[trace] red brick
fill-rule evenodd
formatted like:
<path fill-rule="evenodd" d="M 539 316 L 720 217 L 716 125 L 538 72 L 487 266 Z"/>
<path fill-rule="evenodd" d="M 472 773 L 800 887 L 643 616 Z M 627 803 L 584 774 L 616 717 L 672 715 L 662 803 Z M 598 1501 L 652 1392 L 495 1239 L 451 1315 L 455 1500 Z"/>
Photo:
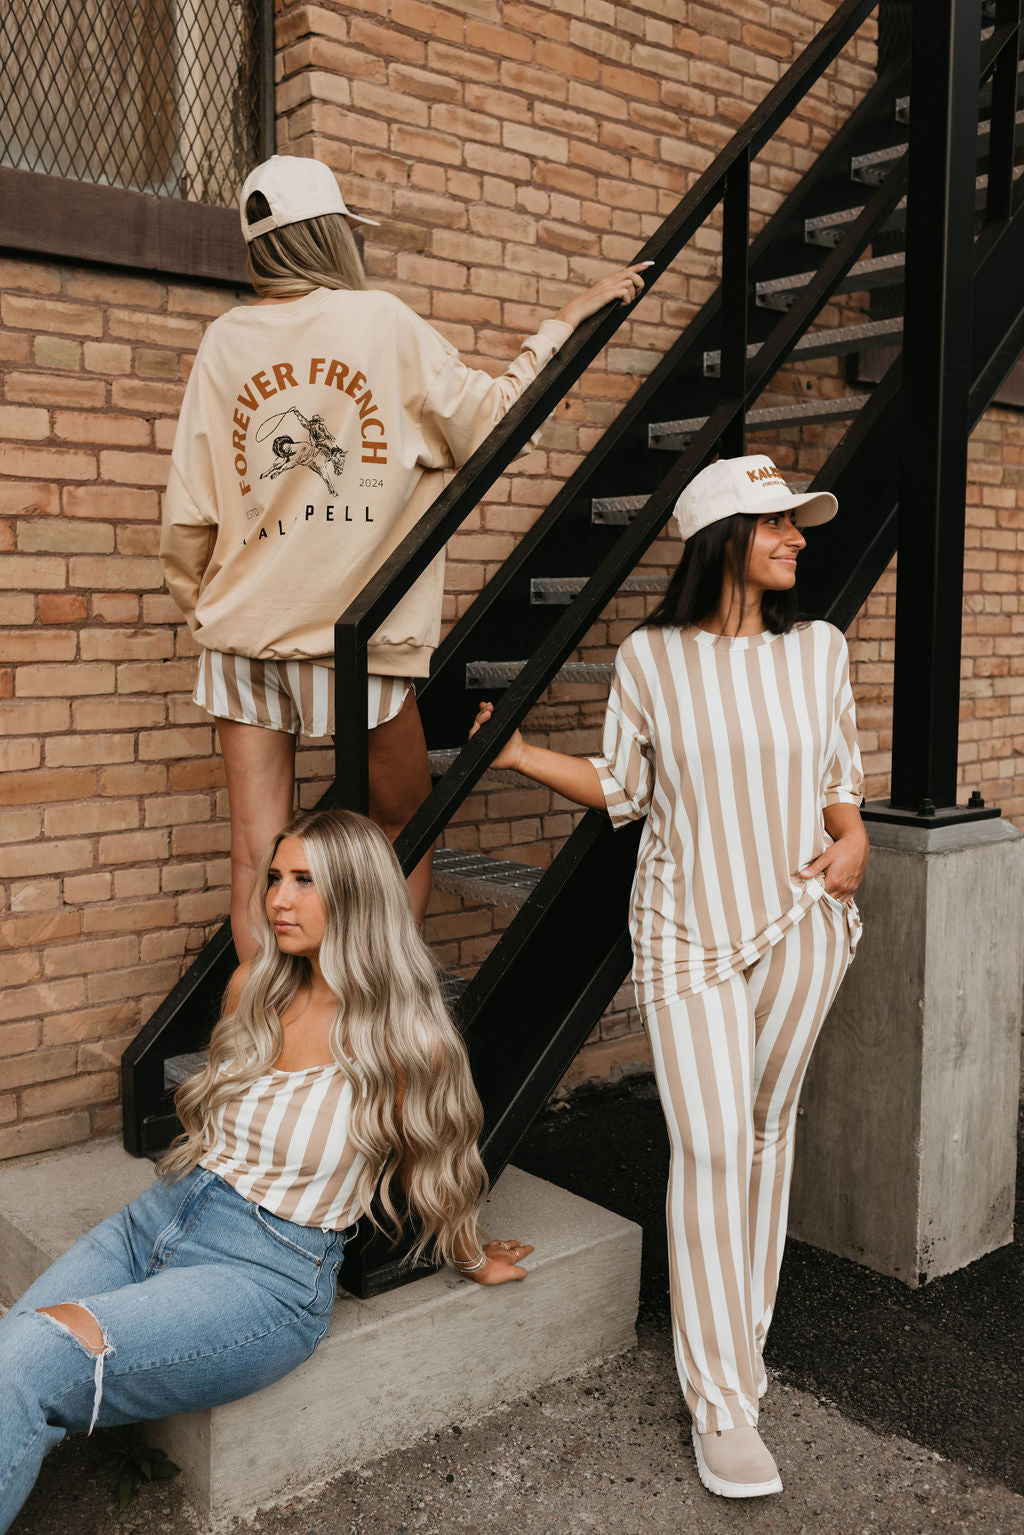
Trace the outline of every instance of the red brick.
<path fill-rule="evenodd" d="M 60 910 L 55 912 L 4 918 L 0 923 L 0 948 L 36 947 L 48 944 L 56 940 L 79 936 L 81 924 L 78 912 Z"/>
<path fill-rule="evenodd" d="M 100 792 L 106 796 L 161 793 L 166 787 L 166 769 L 162 765 L 130 763 L 102 768 L 99 775 Z"/>
<path fill-rule="evenodd" d="M 132 416 L 95 412 L 79 412 L 57 411 L 54 418 L 54 435 L 67 441 L 111 445 L 141 446 L 150 444 L 152 435 L 148 423 Z"/>
<path fill-rule="evenodd" d="M 44 819 L 46 834 L 50 836 L 86 836 L 103 832 L 119 831 L 139 826 L 139 806 L 135 799 L 119 801 L 109 799 L 85 803 L 67 804 L 47 808 Z"/>
<path fill-rule="evenodd" d="M 162 699 L 130 698 L 92 699 L 87 698 L 74 701 L 73 714 L 74 725 L 77 730 L 86 731 L 113 729 L 127 730 L 158 727 L 166 718 L 166 704 Z"/>
<path fill-rule="evenodd" d="M 41 735 L 51 731 L 67 730 L 70 724 L 71 714 L 69 704 L 65 701 L 40 702 L 20 700 L 0 703 L 0 732 L 6 735 L 19 734 Z M 4 780 L 5 800 L 8 781 Z"/>
<path fill-rule="evenodd" d="M 40 764 L 41 750 L 40 743 L 36 740 L 23 737 L 6 740 L 0 739 L 0 771 L 5 773 L 35 768 Z M 5 824 L 4 831 L 5 835 L 9 835 Z"/>
<path fill-rule="evenodd" d="M 82 622 L 87 616 L 87 606 L 84 598 L 76 594 L 40 594 L 38 601 L 39 622 L 46 624 L 61 624 Z"/>
<path fill-rule="evenodd" d="M 180 384 L 160 384 L 130 379 L 114 380 L 111 395 L 113 405 L 128 410 L 136 410 L 147 415 L 165 415 L 176 416 L 180 409 L 185 387 Z"/>
<path fill-rule="evenodd" d="M 152 931 L 161 928 L 171 928 L 180 931 L 177 927 L 175 901 L 167 896 L 162 899 L 109 902 L 86 911 L 84 915 L 84 933 L 89 934 L 103 932 L 108 933 L 125 932 L 135 934 Z"/>
<path fill-rule="evenodd" d="M 138 1019 L 137 1002 L 129 1001 L 112 1006 L 87 1008 L 45 1020 L 43 1024 L 43 1043 L 49 1045 L 57 1045 L 77 1043 L 119 1033 Z"/>
<path fill-rule="evenodd" d="M 41 447 L 28 448 L 9 443 L 0 443 L 0 472 L 23 478 L 40 478 L 94 480 L 98 474 L 95 455 L 74 449 Z"/>
<path fill-rule="evenodd" d="M 7 294 L 0 301 L 0 311 L 4 323 L 16 328 L 26 328 L 36 332 L 50 332 L 97 337 L 103 332 L 103 314 L 93 305 L 68 303 L 49 298 L 23 297 Z"/>
<path fill-rule="evenodd" d="M 78 638 L 76 633 L 65 631 L 48 631 L 37 629 L 31 631 L 0 631 L 0 660 L 16 662 L 21 661 L 56 661 L 73 659 L 77 650 Z"/>
<path fill-rule="evenodd" d="M 101 837 L 99 843 L 99 862 L 104 865 L 111 864 L 144 862 L 165 859 L 168 851 L 168 838 L 166 830 L 143 830 Z"/>
<path fill-rule="evenodd" d="M 125 996 L 142 996 L 150 992 L 162 999 L 179 978 L 179 962 L 177 960 L 136 967 L 126 970 L 102 972 L 89 978 L 88 990 L 90 1002 L 97 1003 L 121 1001 Z"/>
<path fill-rule="evenodd" d="M 50 552 L 64 554 L 79 552 L 110 553 L 114 545 L 113 531 L 107 523 L 68 522 L 63 519 L 34 519 L 21 524 L 18 537 L 19 550 L 28 553 Z"/>
<path fill-rule="evenodd" d="M 7 774 L 4 781 L 4 804 L 45 804 L 59 800 L 82 799 L 96 792 L 96 773 L 84 768 Z"/>
<path fill-rule="evenodd" d="M 162 488 L 166 486 L 170 461 L 166 454 L 109 450 L 100 453 L 100 470 L 103 478 L 117 484 L 158 486 Z"/>
<path fill-rule="evenodd" d="M 60 498 L 58 488 L 51 483 L 24 484 L 0 481 L 0 512 L 25 516 L 36 514 L 54 515 L 60 511 Z"/>
<path fill-rule="evenodd" d="M 152 490 L 130 489 L 122 485 L 106 485 L 99 486 L 64 487 L 62 499 L 63 511 L 67 516 L 108 520 L 135 519 L 158 520 L 160 513 L 159 494 Z"/>
<path fill-rule="evenodd" d="M 33 1154 L 86 1141 L 90 1133 L 89 1115 L 83 1111 L 66 1115 L 20 1123 L 0 1131 L 0 1160 L 23 1155 Z"/>
<path fill-rule="evenodd" d="M 410 30 L 445 39 L 450 42 L 461 42 L 463 37 L 463 23 L 461 18 L 435 5 L 422 4 L 420 0 L 393 0 L 389 11 L 392 28 Z"/>
<path fill-rule="evenodd" d="M 16 677 L 17 697 L 62 697 L 72 691 L 77 694 L 92 694 L 111 693 L 114 688 L 114 669 L 112 665 L 79 663 L 71 674 L 66 667 L 39 665 L 22 666 Z"/>
<path fill-rule="evenodd" d="M 23 1113 L 31 1117 L 104 1101 L 116 1097 L 119 1083 L 118 1073 L 109 1071 L 104 1073 L 92 1073 L 63 1081 L 25 1089 L 21 1096 Z"/>

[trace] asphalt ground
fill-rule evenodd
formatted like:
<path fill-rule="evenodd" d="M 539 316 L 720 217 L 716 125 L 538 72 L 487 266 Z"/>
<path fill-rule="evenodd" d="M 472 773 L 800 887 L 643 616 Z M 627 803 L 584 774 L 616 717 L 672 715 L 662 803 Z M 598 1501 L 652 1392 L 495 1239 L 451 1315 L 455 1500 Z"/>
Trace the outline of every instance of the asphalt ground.
<path fill-rule="evenodd" d="M 516 1152 L 515 1163 L 639 1221 L 645 1232 L 638 1349 L 499 1408 L 477 1423 L 459 1424 L 362 1469 L 343 1473 L 315 1494 L 227 1526 L 234 1535 L 449 1535 L 675 1535 L 1024 1535 L 1024 1287 L 1021 1242 L 917 1291 L 800 1244 L 789 1243 L 767 1357 L 770 1385 L 762 1415 L 763 1432 L 783 1471 L 784 1494 L 742 1505 L 709 1496 L 698 1483 L 673 1362 L 668 1315 L 664 1202 L 669 1147 L 651 1078 L 637 1076 L 617 1085 L 582 1091 L 545 1113 Z M 176 1481 L 150 1484 L 118 1515 L 115 1480 L 102 1464 L 119 1436 L 99 1433 L 69 1440 L 52 1455 L 9 1535 L 190 1535 L 201 1527 Z"/>
<path fill-rule="evenodd" d="M 917 1290 L 794 1240 L 787 1243 L 776 1310 L 766 1352 L 766 1363 L 784 1382 L 829 1400 L 849 1417 L 881 1433 L 901 1435 L 1024 1493 L 1024 1119 L 1021 1115 L 1014 1244 Z M 653 1079 L 645 1074 L 612 1086 L 580 1091 L 565 1105 L 540 1117 L 515 1155 L 516 1164 L 639 1222 L 645 1232 L 640 1319 L 656 1327 L 667 1326 L 668 1266 L 664 1216 L 669 1147 Z"/>

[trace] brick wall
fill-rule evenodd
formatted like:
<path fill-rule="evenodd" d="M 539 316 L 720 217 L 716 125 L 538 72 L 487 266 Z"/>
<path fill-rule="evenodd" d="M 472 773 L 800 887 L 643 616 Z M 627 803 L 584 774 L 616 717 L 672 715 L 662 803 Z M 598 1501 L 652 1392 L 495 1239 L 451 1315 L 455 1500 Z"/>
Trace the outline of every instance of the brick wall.
<path fill-rule="evenodd" d="M 0 1158 L 84 1139 L 117 1124 L 119 1054 L 227 909 L 227 809 L 211 726 L 190 702 L 194 647 L 163 590 L 156 556 L 160 497 L 181 389 L 205 322 L 240 298 L 228 290 L 52 262 L 12 260 L 0 264 L 0 357 L 6 366 L 0 408 L 0 708 L 5 832 L 0 860 Z M 664 0 L 615 7 L 606 0 L 556 0 L 538 7 L 512 0 L 364 0 L 356 5 L 279 5 L 279 149 L 317 155 L 336 167 L 351 205 L 382 219 L 366 240 L 370 280 L 397 292 L 449 336 L 469 361 L 496 371 L 546 312 L 635 251 L 834 7 L 830 0 L 733 0 L 729 7 Z M 463 610 L 715 283 L 718 237 L 713 227 L 699 238 L 548 424 L 541 448 L 516 464 L 454 542 L 448 569 L 446 622 Z M 1015 414 L 992 412 L 973 442 L 964 763 L 1023 815 L 1013 757 L 1022 616 L 1017 597 L 1020 437 Z M 852 45 L 755 168 L 755 217 L 768 215 L 872 80 L 873 50 L 870 36 Z M 542 790 L 498 784 L 475 797 L 453 822 L 447 841 L 545 865 L 573 823 L 575 812 Z M 886 577 L 855 631 L 854 650 L 872 792 L 882 792 L 886 769 L 892 582 Z M 426 930 L 444 963 L 466 972 L 479 962 L 511 915 L 435 892 Z M 531 732 L 568 750 L 593 749 L 604 704 L 600 689 L 555 685 L 532 715 Z M 622 993 L 576 1071 L 607 1071 L 643 1057 L 636 1018 Z M 642 598 L 615 601 L 587 639 L 586 658 L 607 657 L 645 610 Z M 810 427 L 778 444 L 779 463 L 808 471 L 826 456 L 830 433 Z M 838 369 L 818 364 L 777 380 L 777 392 L 842 392 Z M 303 804 L 316 798 L 329 767 L 327 752 L 306 747 L 298 760 Z M 654 564 L 674 564 L 679 545 L 665 538 L 648 555 Z"/>

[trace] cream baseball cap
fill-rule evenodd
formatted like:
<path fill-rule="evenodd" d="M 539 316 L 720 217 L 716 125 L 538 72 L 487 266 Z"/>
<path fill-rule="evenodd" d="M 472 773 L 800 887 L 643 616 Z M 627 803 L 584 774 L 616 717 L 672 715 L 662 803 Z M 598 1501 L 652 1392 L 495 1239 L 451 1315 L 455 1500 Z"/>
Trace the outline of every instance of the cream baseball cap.
<path fill-rule="evenodd" d="M 765 455 L 752 455 L 731 459 L 720 459 L 706 467 L 690 482 L 677 500 L 674 511 L 683 541 L 705 527 L 736 514 L 759 516 L 800 508 L 800 528 L 820 524 L 832 519 L 838 510 L 837 498 L 829 492 L 792 493 L 772 460 Z"/>
<path fill-rule="evenodd" d="M 243 184 L 239 197 L 242 231 L 246 242 L 279 227 L 331 213 L 339 213 L 360 223 L 377 226 L 378 221 L 354 214 L 346 207 L 334 173 L 326 164 L 315 159 L 284 155 L 275 155 L 254 169 Z M 271 215 L 250 223 L 245 212 L 249 196 L 258 190 L 270 205 Z"/>

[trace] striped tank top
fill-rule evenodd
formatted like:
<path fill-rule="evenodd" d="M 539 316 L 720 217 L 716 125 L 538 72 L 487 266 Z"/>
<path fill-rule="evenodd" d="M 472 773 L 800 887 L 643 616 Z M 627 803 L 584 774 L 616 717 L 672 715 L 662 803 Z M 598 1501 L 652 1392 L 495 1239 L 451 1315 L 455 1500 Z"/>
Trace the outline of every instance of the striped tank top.
<path fill-rule="evenodd" d="M 636 630 L 619 648 L 599 756 L 593 757 L 613 825 L 646 816 L 629 909 L 636 990 L 644 1005 L 666 996 L 695 994 L 752 965 L 825 895 L 821 880 L 801 880 L 799 872 L 829 845 L 822 814 L 829 806 L 862 803 L 862 779 L 846 643 L 841 633 L 825 622 L 809 622 L 781 635 L 766 633 L 729 639 L 694 628 L 650 626 Z"/>
<path fill-rule="evenodd" d="M 327 1230 L 343 1230 L 362 1214 L 354 1189 L 366 1159 L 352 1146 L 349 1133 L 353 1088 L 338 1065 L 326 1064 L 290 1072 L 272 1068 L 216 1111 L 211 1126 L 212 1141 L 200 1164 L 218 1174 L 245 1198 L 284 1220 Z"/>

